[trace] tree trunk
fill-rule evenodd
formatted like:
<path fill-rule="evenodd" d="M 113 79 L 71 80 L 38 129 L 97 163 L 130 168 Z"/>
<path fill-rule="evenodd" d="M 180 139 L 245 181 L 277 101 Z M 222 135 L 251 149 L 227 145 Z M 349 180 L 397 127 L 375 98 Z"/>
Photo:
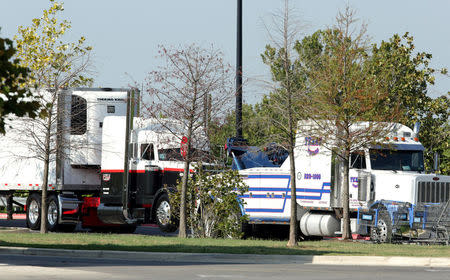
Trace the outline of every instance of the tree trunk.
<path fill-rule="evenodd" d="M 350 153 L 349 149 L 346 149 L 344 153 L 343 162 L 344 162 L 343 171 L 344 171 L 343 178 L 344 179 L 343 186 L 343 216 L 342 220 L 343 226 L 342 239 L 345 240 L 351 239 L 350 217 L 349 200 L 349 159 Z"/>
<path fill-rule="evenodd" d="M 47 222 L 47 193 L 49 172 L 50 154 L 50 143 L 51 131 L 52 119 L 50 113 L 47 120 L 47 124 L 45 140 L 45 144 L 44 167 L 43 179 L 42 190 L 41 213 L 41 222 L 40 233 L 48 233 Z M 49 111 L 52 112 L 51 108 Z"/>
<path fill-rule="evenodd" d="M 178 237 L 185 238 L 187 237 L 187 226 L 186 200 L 188 184 L 189 173 L 189 169 L 190 161 L 186 159 L 184 163 L 184 169 L 182 181 L 181 197 L 180 206 L 180 217 L 179 232 Z M 188 150 L 186 157 L 187 159 L 188 155 L 189 151 Z"/>
<path fill-rule="evenodd" d="M 295 165 L 294 152 L 294 148 L 292 145 L 289 152 L 290 156 L 290 174 L 291 196 L 291 200 L 290 219 L 289 240 L 287 246 L 290 247 L 294 247 L 298 245 L 297 240 L 297 211 L 296 188 L 296 184 Z"/>
<path fill-rule="evenodd" d="M 41 222 L 40 233 L 46 233 L 48 232 L 47 225 L 47 190 L 48 184 L 49 164 L 49 157 L 47 153 L 46 158 L 46 159 L 44 163 L 44 172 L 43 176 L 44 176 L 43 180 L 42 189 L 41 213 Z"/>
<path fill-rule="evenodd" d="M 7 216 L 7 220 L 13 220 L 13 193 L 8 193 L 6 196 L 6 204 Z"/>

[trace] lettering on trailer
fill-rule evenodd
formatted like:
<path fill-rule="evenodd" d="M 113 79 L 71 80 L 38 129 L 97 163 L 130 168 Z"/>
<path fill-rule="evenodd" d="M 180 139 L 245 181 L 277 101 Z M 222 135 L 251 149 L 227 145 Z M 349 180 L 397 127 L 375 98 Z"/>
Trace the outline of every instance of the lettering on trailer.
<path fill-rule="evenodd" d="M 321 178 L 321 174 L 315 174 L 305 173 L 304 175 L 304 179 L 307 180 L 320 180 Z"/>
<path fill-rule="evenodd" d="M 125 102 L 125 99 L 121 98 L 97 98 L 97 101 L 112 101 L 121 102 Z"/>
<path fill-rule="evenodd" d="M 352 185 L 354 188 L 358 188 L 358 178 L 356 177 L 350 177 L 350 181 Z"/>
<path fill-rule="evenodd" d="M 315 155 L 319 153 L 319 147 L 321 144 L 322 138 L 312 137 L 305 137 L 305 146 L 307 146 L 307 150 L 309 155 Z"/>

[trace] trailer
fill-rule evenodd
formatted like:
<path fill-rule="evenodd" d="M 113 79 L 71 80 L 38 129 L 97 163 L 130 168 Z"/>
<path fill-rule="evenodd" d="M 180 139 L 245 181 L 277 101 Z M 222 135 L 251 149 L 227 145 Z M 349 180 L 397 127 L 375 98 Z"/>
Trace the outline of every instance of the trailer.
<path fill-rule="evenodd" d="M 308 121 L 300 122 L 296 140 L 295 155 L 296 177 L 291 179 L 289 155 L 286 150 L 274 144 L 262 149 L 249 146 L 244 139 L 230 138 L 225 148 L 233 159 L 233 169 L 239 170 L 240 175 L 249 186 L 249 190 L 243 197 L 245 202 L 242 214 L 247 215 L 251 224 L 290 224 L 291 181 L 296 179 L 297 189 L 297 204 L 298 222 L 301 235 L 306 238 L 339 236 L 342 231 L 342 162 L 330 148 L 323 145 L 320 138 L 309 134 L 302 126 L 310 125 Z M 445 222 L 449 215 L 449 208 L 440 206 L 447 204 L 450 198 L 450 177 L 437 174 L 425 174 L 423 158 L 424 147 L 418 140 L 418 127 L 414 130 L 401 124 L 389 124 L 393 126 L 389 134 L 380 144 L 352 153 L 350 158 L 349 185 L 349 195 L 351 230 L 353 234 L 368 236 L 378 242 L 388 242 L 397 236 L 402 236 L 399 229 L 407 226 L 413 230 L 418 227 L 417 215 L 442 209 L 440 227 L 439 237 L 448 238 L 449 223 Z M 427 229 L 440 216 L 435 214 L 433 219 L 429 214 L 427 222 Z M 403 224 L 399 223 L 397 217 L 404 217 Z M 428 212 L 422 209 L 431 204 L 438 206 L 428 207 Z M 407 203 L 408 207 L 396 207 Z"/>
<path fill-rule="evenodd" d="M 176 221 L 170 211 L 171 207 L 167 191 L 175 187 L 177 181 L 183 174 L 183 159 L 180 153 L 180 140 L 183 136 L 181 125 L 173 120 L 173 126 L 179 128 L 180 135 L 175 135 L 155 120 L 147 120 L 137 117 L 138 111 L 138 91 L 131 89 L 91 88 L 63 89 L 59 94 L 57 123 L 53 145 L 57 151 L 52 157 L 49 169 L 48 196 L 48 229 L 52 231 L 72 231 L 80 221 L 83 227 L 100 230 L 133 232 L 137 225 L 144 223 L 157 223 L 163 231 L 173 231 L 177 229 Z M 9 204 L 14 203 L 13 196 L 19 193 L 27 196 L 25 208 L 27 225 L 30 229 L 39 229 L 41 221 L 41 196 L 43 177 L 43 163 L 34 151 L 35 147 L 30 144 L 30 133 L 21 133 L 23 129 L 34 130 L 33 122 L 24 118 L 16 118 L 8 123 L 6 134 L 0 137 L 0 195 L 8 197 Z M 35 140 L 40 141 L 43 136 L 36 129 Z"/>

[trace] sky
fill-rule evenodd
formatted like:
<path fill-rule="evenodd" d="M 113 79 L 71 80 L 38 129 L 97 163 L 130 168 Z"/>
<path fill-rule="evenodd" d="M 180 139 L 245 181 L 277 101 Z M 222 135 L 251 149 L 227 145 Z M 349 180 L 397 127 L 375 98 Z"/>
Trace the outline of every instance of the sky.
<path fill-rule="evenodd" d="M 156 58 L 157 52 L 160 45 L 177 47 L 194 43 L 204 47 L 213 46 L 222 50 L 226 61 L 235 67 L 236 59 L 236 0 L 66 0 L 61 18 L 71 21 L 72 27 L 66 41 L 76 41 L 81 36 L 85 36 L 88 44 L 93 47 L 94 87 L 126 87 L 134 83 L 143 84 L 150 71 L 156 70 L 161 61 Z M 421 0 L 380 0 L 376 1 L 338 0 L 291 0 L 290 3 L 302 23 L 304 35 L 311 34 L 317 30 L 333 26 L 338 11 L 344 9 L 347 3 L 357 12 L 357 17 L 368 24 L 368 33 L 374 43 L 379 43 L 397 33 L 401 35 L 408 31 L 413 36 L 417 51 L 426 51 L 433 55 L 431 66 L 435 68 L 450 67 L 450 0 L 425 1 Z M 267 87 L 261 86 L 261 81 L 270 81 L 270 73 L 268 67 L 262 63 L 260 55 L 270 40 L 263 22 L 268 22 L 272 14 L 283 9 L 284 0 L 243 0 L 243 74 L 246 82 L 243 91 L 244 101 L 248 103 L 257 103 L 268 91 Z M 49 7 L 49 0 L 0 0 L 0 36 L 12 38 L 20 25 L 30 25 L 32 19 L 41 16 L 43 10 Z M 437 75 L 435 86 L 429 88 L 429 96 L 437 97 L 450 91 L 450 78 Z"/>

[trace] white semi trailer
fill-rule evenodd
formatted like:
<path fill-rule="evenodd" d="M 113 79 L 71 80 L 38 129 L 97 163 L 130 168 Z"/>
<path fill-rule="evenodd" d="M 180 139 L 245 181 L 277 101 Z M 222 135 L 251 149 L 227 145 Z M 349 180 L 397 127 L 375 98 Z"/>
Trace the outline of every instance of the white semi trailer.
<path fill-rule="evenodd" d="M 341 229 L 342 191 L 339 183 L 342 179 L 342 165 L 330 149 L 325 147 L 316 136 L 302 134 L 301 126 L 307 123 L 299 123 L 299 132 L 296 138 L 295 158 L 296 178 L 290 178 L 290 163 L 287 152 L 273 146 L 259 152 L 240 139 L 230 139 L 227 144 L 228 151 L 233 157 L 233 167 L 237 169 L 249 187 L 249 191 L 243 196 L 245 203 L 242 213 L 249 216 L 250 224 L 288 224 L 290 219 L 291 189 L 291 181 L 296 179 L 298 219 L 301 232 L 304 236 L 319 237 L 340 235 Z M 419 141 L 417 131 L 400 124 L 390 124 L 393 128 L 382 144 L 355 152 L 351 156 L 349 177 L 349 199 L 351 215 L 351 228 L 353 233 L 370 236 L 377 241 L 389 241 L 399 209 L 410 209 L 402 217 L 405 223 L 412 226 L 418 218 L 414 217 L 416 206 L 425 205 L 442 206 L 443 216 L 448 218 L 450 208 L 444 209 L 450 198 L 450 177 L 437 174 L 425 174 L 423 158 L 424 147 Z"/>
<path fill-rule="evenodd" d="M 183 169 L 183 159 L 180 154 L 180 141 L 182 134 L 177 137 L 165 130 L 153 120 L 144 120 L 136 117 L 137 105 L 132 103 L 133 89 L 87 88 L 74 88 L 60 91 L 58 121 L 53 145 L 57 150 L 50 165 L 48 189 L 48 226 L 50 230 L 73 230 L 80 220 L 83 227 L 104 230 L 133 231 L 138 224 L 156 222 L 164 231 L 172 231 L 177 228 L 170 214 L 170 205 L 165 186 L 173 188 Z M 41 194 L 43 178 L 43 164 L 35 150 L 36 146 L 30 144 L 30 135 L 35 135 L 37 141 L 42 141 L 42 136 L 34 122 L 21 118 L 10 122 L 5 135 L 0 136 L 0 194 L 9 197 L 9 204 L 13 203 L 11 197 L 18 193 L 28 196 L 25 207 L 28 228 L 39 229 L 41 220 Z M 31 134 L 25 130 L 37 130 Z"/>

